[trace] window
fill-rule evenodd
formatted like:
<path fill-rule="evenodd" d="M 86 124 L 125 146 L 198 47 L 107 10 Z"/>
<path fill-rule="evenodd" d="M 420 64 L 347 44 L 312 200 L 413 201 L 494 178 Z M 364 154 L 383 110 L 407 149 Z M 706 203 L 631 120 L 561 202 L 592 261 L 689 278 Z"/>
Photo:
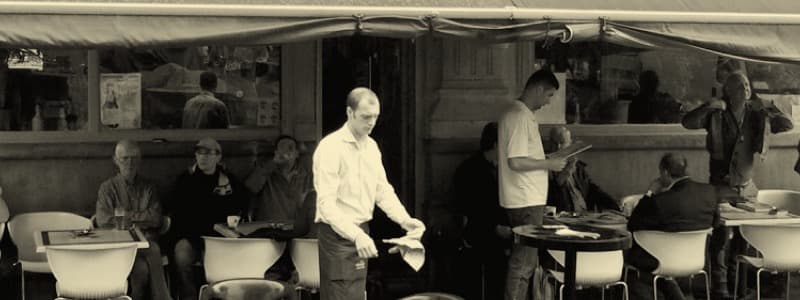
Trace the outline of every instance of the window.
<path fill-rule="evenodd" d="M 103 128 L 122 129 L 237 128 L 265 128 L 278 126 L 280 113 L 281 46 L 238 47 L 234 46 L 204 46 L 198 47 L 156 49 L 126 49 L 118 48 L 100 51 L 101 74 L 100 79 L 100 123 Z M 211 93 L 203 93 L 200 82 L 206 72 L 217 80 L 216 89 Z"/>
<path fill-rule="evenodd" d="M 31 49 L 9 48 L 0 50 L 0 131 L 43 131 L 66 130 L 85 130 L 87 122 L 88 86 L 86 67 L 87 50 L 49 49 L 45 50 Z"/>

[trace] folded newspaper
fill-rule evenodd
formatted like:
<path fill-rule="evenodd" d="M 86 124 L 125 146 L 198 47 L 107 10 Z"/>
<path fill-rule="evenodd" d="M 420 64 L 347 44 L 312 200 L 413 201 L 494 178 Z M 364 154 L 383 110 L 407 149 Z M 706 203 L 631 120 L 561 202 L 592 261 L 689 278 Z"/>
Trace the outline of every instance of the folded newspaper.
<path fill-rule="evenodd" d="M 598 239 L 601 235 L 597 233 L 593 232 L 586 232 L 573 230 L 568 228 L 563 228 L 565 229 L 560 229 L 555 232 L 556 235 L 565 236 L 569 236 L 583 238 L 587 238 Z"/>
<path fill-rule="evenodd" d="M 425 250 L 419 238 L 410 232 L 408 235 L 398 238 L 388 239 L 384 239 L 383 242 L 396 245 L 395 247 L 399 250 L 400 254 L 406 263 L 416 271 L 419 271 L 425 262 Z"/>
<path fill-rule="evenodd" d="M 592 146 L 591 144 L 587 144 L 581 141 L 575 141 L 571 145 L 554 152 L 547 154 L 547 158 L 561 158 L 566 159 L 583 152 L 591 148 Z"/>

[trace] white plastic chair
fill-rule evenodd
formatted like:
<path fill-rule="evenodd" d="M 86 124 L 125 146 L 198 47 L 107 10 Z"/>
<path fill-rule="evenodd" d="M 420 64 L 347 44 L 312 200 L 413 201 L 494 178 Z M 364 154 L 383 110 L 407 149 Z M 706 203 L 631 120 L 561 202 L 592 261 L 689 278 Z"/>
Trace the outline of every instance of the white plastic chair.
<path fill-rule="evenodd" d="M 1 241 L 4 236 L 6 224 L 8 220 L 10 215 L 9 210 L 6 203 L 4 201 L 2 197 L 0 197 L 0 239 Z M 2 196 L 2 188 L 0 188 L 0 196 Z M 0 257 L 2 257 L 1 253 L 0 252 Z"/>
<path fill-rule="evenodd" d="M 318 240 L 316 239 L 303 239 L 297 238 L 292 240 L 291 250 L 290 254 L 294 265 L 297 270 L 299 279 L 298 285 L 296 289 L 298 293 L 298 297 L 302 297 L 302 291 L 306 290 L 312 293 L 316 293 L 320 285 L 319 259 Z"/>
<path fill-rule="evenodd" d="M 137 246 L 133 244 L 102 245 L 92 249 L 74 248 L 59 246 L 47 247 L 46 254 L 50 266 L 56 279 L 56 289 L 59 299 L 67 298 L 78 299 L 97 299 L 120 298 L 131 299 L 126 294 L 128 286 L 127 279 L 132 269 L 137 251 Z"/>
<path fill-rule="evenodd" d="M 786 291 L 785 299 L 789 299 L 790 283 L 790 273 L 796 271 L 800 271 L 800 255 L 796 254 L 800 246 L 800 226 L 794 225 L 742 225 L 739 229 L 744 239 L 760 253 L 763 257 L 754 257 L 743 255 L 737 256 L 736 271 L 735 291 L 738 291 L 738 272 L 740 263 L 745 263 L 758 268 L 756 275 L 756 285 L 757 299 L 760 299 L 760 275 L 762 271 L 779 272 L 787 272 Z"/>
<path fill-rule="evenodd" d="M 203 299 L 205 289 L 209 288 L 214 296 L 224 292 L 219 288 L 234 284 L 229 281 L 242 280 L 242 284 L 253 284 L 253 279 L 266 285 L 271 285 L 274 281 L 264 280 L 264 273 L 279 259 L 286 247 L 286 243 L 270 239 L 250 238 L 228 238 L 203 236 L 205 244 L 204 267 L 208 284 L 204 285 L 200 288 L 199 299 Z"/>
<path fill-rule="evenodd" d="M 706 256 L 706 247 L 707 241 L 711 228 L 701 230 L 681 232 L 673 232 L 651 231 L 645 230 L 633 232 L 633 236 L 636 242 L 646 251 L 658 260 L 659 266 L 651 273 L 654 275 L 653 282 L 654 299 L 657 299 L 657 282 L 659 278 L 670 279 L 689 276 L 690 278 L 697 274 L 703 274 L 705 279 L 707 299 L 710 299 L 710 289 L 708 273 L 703 269 L 705 264 Z"/>
<path fill-rule="evenodd" d="M 593 252 L 576 252 L 576 285 L 580 288 L 592 286 L 602 287 L 604 290 L 616 285 L 621 285 L 624 290 L 623 296 L 625 300 L 629 299 L 627 284 L 621 280 L 624 263 L 624 256 L 621 250 L 615 251 Z M 553 270 L 549 270 L 547 276 L 555 279 L 557 283 L 560 283 L 559 294 L 559 299 L 563 299 L 564 277 L 563 272 Z M 565 262 L 565 251 L 548 250 L 549 254 L 554 258 L 559 265 L 564 266 Z M 604 300 L 605 293 L 601 294 Z"/>
<path fill-rule="evenodd" d="M 51 269 L 47 261 L 47 256 L 43 253 L 36 253 L 35 248 L 34 232 L 38 231 L 55 230 L 88 229 L 92 227 L 89 219 L 75 214 L 64 212 L 36 212 L 16 215 L 7 224 L 11 239 L 17 248 L 18 254 L 18 262 L 21 266 L 21 289 L 22 299 L 25 300 L 25 272 L 42 273 L 52 273 Z"/>
<path fill-rule="evenodd" d="M 626 217 L 630 217 L 634 209 L 638 204 L 639 200 L 645 195 L 643 194 L 633 194 L 624 197 L 620 200 L 622 208 L 623 213 Z"/>
<path fill-rule="evenodd" d="M 455 295 L 443 293 L 427 292 L 426 293 L 422 293 L 411 295 L 398 300 L 463 300 L 465 299 Z"/>
<path fill-rule="evenodd" d="M 800 215 L 800 192 L 789 190 L 758 190 L 757 201 L 771 205 L 780 209 L 784 209 L 790 213 L 797 215 Z"/>

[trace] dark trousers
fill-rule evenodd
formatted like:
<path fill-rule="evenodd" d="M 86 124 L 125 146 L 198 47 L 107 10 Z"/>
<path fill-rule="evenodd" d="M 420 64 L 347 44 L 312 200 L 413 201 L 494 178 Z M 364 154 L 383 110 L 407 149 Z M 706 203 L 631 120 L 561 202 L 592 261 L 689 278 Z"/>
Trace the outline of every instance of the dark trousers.
<path fill-rule="evenodd" d="M 329 224 L 320 223 L 318 235 L 319 247 L 320 279 L 320 287 L 319 291 L 321 300 L 357 300 L 364 299 L 366 288 L 367 266 L 367 260 L 359 258 L 354 242 L 345 239 L 335 232 Z M 369 232 L 367 224 L 365 223 L 360 226 L 365 232 Z"/>
<path fill-rule="evenodd" d="M 532 247 L 515 243 L 512 247 L 511 254 L 509 259 L 504 300 L 524 300 L 528 299 L 529 284 L 534 273 L 538 265 L 538 249 Z M 531 224 L 536 225 L 541 225 L 543 220 L 544 205 L 540 206 L 534 206 L 512 209 L 506 209 L 509 217 L 509 222 L 512 227 Z"/>

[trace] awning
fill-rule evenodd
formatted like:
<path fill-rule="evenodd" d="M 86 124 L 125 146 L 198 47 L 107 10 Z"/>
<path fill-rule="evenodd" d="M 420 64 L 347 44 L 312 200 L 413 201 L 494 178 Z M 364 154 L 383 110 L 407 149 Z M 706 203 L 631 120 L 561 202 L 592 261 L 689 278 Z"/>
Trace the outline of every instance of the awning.
<path fill-rule="evenodd" d="M 284 43 L 358 34 L 398 38 L 413 38 L 428 34 L 449 38 L 477 39 L 489 42 L 510 42 L 551 38 L 563 41 L 601 40 L 622 45 L 644 48 L 657 47 L 688 48 L 737 58 L 762 61 L 800 63 L 800 1 L 782 0 L 730 0 L 726 1 L 684 0 L 663 1 L 657 0 L 569 0 L 294 0 L 289 4 L 284 0 L 155 0 L 151 1 L 129 0 L 114 2 L 100 1 L 0 1 L 0 46 L 42 48 L 152 47 L 221 44 L 239 44 L 243 45 Z"/>

